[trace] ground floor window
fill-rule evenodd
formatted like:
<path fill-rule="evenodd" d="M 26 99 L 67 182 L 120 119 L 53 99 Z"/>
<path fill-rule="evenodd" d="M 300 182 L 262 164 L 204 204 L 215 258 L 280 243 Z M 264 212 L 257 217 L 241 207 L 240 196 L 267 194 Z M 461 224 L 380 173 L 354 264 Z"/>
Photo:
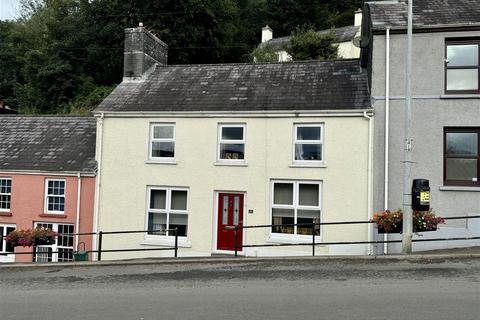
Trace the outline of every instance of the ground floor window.
<path fill-rule="evenodd" d="M 0 253 L 14 253 L 14 247 L 9 244 L 5 239 L 6 236 L 11 232 L 15 230 L 15 225 L 0 225 Z"/>
<path fill-rule="evenodd" d="M 479 176 L 480 172 L 480 128 L 444 128 L 444 185 L 471 186 L 480 186 Z"/>
<path fill-rule="evenodd" d="M 174 236 L 174 231 L 171 231 L 176 228 L 178 231 L 178 236 L 187 237 L 188 221 L 188 211 L 187 207 L 188 201 L 188 190 L 184 188 L 164 187 L 150 187 L 148 190 L 148 204 L 147 223 L 148 235 L 155 235 Z"/>
<path fill-rule="evenodd" d="M 272 227 L 272 233 L 279 234 L 304 235 L 312 235 L 312 223 L 320 223 L 321 211 L 321 182 L 309 181 L 279 181 L 272 181 L 272 201 L 271 205 Z M 315 235 L 320 235 L 320 226 L 318 225 L 314 228 Z"/>
<path fill-rule="evenodd" d="M 74 224 L 68 224 L 46 223 L 39 222 L 35 224 L 35 228 L 47 228 L 53 231 L 58 233 L 58 237 L 53 245 L 44 245 L 36 247 L 36 262 L 64 262 L 73 261 L 74 241 Z"/>

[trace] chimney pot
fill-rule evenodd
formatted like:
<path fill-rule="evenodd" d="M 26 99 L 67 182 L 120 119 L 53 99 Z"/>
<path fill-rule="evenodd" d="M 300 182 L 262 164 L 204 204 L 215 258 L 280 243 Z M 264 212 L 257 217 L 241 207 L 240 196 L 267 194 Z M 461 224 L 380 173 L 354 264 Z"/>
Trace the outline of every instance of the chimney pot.
<path fill-rule="evenodd" d="M 362 11 L 361 9 L 357 9 L 355 12 L 354 21 L 354 26 L 361 26 L 362 22 Z"/>
<path fill-rule="evenodd" d="M 271 40 L 273 37 L 273 31 L 267 24 L 266 26 L 262 28 L 262 32 L 261 41 L 262 43 Z"/>

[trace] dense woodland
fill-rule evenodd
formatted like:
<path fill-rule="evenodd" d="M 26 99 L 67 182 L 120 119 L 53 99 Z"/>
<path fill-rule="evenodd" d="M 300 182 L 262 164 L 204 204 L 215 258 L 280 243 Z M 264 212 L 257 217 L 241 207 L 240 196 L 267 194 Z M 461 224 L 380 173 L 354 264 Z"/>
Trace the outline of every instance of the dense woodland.
<path fill-rule="evenodd" d="M 97 104 L 121 81 L 122 73 L 124 28 L 137 26 L 140 21 L 169 45 L 169 64 L 240 62 L 252 61 L 251 52 L 259 44 L 261 27 L 267 24 L 274 30 L 274 37 L 289 35 L 298 27 L 318 29 L 351 25 L 355 9 L 361 7 L 361 0 L 147 0 L 139 1 L 121 0 L 22 0 L 22 15 L 17 21 L 0 21 L 0 100 L 22 113 L 32 113 L 49 114 L 53 113 L 78 114 L 87 113 Z"/>

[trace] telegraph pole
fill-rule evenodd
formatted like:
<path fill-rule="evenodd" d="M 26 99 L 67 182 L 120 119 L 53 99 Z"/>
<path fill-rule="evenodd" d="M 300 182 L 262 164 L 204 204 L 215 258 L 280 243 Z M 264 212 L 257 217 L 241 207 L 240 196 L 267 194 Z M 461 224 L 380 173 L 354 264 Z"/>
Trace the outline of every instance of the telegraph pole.
<path fill-rule="evenodd" d="M 412 121 L 411 102 L 412 98 L 411 87 L 412 52 L 412 44 L 413 22 L 412 18 L 413 14 L 413 0 L 408 0 L 408 14 L 407 37 L 406 73 L 405 107 L 405 117 L 404 162 L 403 200 L 403 227 L 402 250 L 403 254 L 410 254 L 412 251 L 412 246 L 413 226 L 411 204 L 411 175 L 412 153 L 411 123 Z"/>

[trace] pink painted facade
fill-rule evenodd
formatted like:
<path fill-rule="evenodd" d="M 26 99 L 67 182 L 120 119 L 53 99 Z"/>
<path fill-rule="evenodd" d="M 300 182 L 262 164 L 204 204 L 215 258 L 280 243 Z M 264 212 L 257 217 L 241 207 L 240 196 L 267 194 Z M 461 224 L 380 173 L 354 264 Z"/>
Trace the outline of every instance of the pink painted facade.
<path fill-rule="evenodd" d="M 28 229 L 36 227 L 38 224 L 51 226 L 56 232 L 81 233 L 93 232 L 94 201 L 95 193 L 95 177 L 91 175 L 78 177 L 72 176 L 11 173 L 0 171 L 0 179 L 6 179 L 11 181 L 10 209 L 0 209 L 0 227 L 14 227 L 18 229 Z M 57 255 L 44 252 L 39 256 L 48 259 L 49 254 L 51 261 L 66 261 L 71 259 L 71 252 L 77 250 L 77 244 L 84 242 L 87 250 L 91 250 L 93 237 L 88 235 L 70 236 L 58 240 L 54 247 L 40 249 L 54 251 L 61 250 L 65 251 L 61 255 Z M 64 181 L 64 205 L 63 212 L 48 213 L 46 188 L 48 180 L 57 181 Z M 0 262 L 32 262 L 32 254 L 19 254 L 17 255 L 0 255 Z M 15 247 L 15 253 L 32 251 L 32 247 Z M 2 249 L 5 253 L 5 241 Z M 82 244 L 79 250 L 83 250 Z M 91 253 L 88 257 L 91 261 Z M 80 183 L 80 195 L 79 192 L 79 181 Z"/>

